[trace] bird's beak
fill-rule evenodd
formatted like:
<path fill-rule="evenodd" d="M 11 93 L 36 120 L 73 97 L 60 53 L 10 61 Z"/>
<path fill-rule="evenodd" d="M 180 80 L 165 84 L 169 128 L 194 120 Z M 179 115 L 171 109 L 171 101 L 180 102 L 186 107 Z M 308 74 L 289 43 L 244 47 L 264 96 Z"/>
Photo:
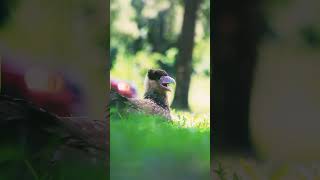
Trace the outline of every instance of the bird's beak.
<path fill-rule="evenodd" d="M 175 84 L 176 83 L 174 79 L 172 77 L 168 76 L 162 76 L 160 79 L 160 83 L 161 87 L 169 91 L 171 91 L 170 87 L 167 85 L 171 84 Z"/>

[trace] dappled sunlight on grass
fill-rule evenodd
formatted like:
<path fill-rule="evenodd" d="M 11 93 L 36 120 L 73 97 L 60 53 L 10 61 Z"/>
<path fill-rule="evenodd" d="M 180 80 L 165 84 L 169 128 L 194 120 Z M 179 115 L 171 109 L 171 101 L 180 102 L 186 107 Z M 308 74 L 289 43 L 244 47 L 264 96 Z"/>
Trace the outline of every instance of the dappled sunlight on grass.
<path fill-rule="evenodd" d="M 177 111 L 173 110 L 172 113 L 173 120 L 174 124 L 176 124 L 181 127 L 188 128 L 196 128 L 205 130 L 209 130 L 210 126 L 210 113 L 193 113 L 189 112 Z"/>

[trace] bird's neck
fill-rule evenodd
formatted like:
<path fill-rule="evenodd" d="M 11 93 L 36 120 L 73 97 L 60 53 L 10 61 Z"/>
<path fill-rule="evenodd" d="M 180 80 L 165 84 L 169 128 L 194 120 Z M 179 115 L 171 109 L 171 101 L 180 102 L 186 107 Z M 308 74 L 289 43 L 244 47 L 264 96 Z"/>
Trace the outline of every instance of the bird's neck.
<path fill-rule="evenodd" d="M 155 103 L 161 107 L 165 109 L 169 109 L 169 105 L 167 95 L 166 93 L 162 93 L 164 94 L 154 91 L 147 91 L 149 92 L 145 92 L 144 97 L 144 99 L 149 99 L 153 101 Z"/>

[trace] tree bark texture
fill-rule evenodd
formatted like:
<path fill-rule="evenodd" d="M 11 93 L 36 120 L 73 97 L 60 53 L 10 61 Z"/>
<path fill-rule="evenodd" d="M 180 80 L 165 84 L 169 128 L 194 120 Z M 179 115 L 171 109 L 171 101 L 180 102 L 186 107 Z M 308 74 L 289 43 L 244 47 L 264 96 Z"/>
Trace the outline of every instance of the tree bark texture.
<path fill-rule="evenodd" d="M 175 108 L 188 110 L 189 108 L 188 95 L 189 97 L 189 88 L 191 79 L 192 71 L 192 57 L 194 45 L 195 27 L 196 26 L 197 12 L 201 3 L 201 0 L 185 0 L 185 9 L 182 27 L 181 34 L 179 38 L 178 46 L 179 52 L 177 56 L 177 59 L 175 63 L 176 75 L 176 89 L 174 98 L 172 106 Z"/>

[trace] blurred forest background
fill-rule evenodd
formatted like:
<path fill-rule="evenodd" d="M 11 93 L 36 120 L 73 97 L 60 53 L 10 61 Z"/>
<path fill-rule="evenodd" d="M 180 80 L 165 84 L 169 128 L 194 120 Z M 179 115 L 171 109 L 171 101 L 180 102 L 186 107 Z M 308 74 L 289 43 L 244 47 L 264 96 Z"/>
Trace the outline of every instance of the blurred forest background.
<path fill-rule="evenodd" d="M 210 4 L 210 0 L 197 1 L 187 0 L 188 1 L 162 0 L 158 1 L 152 0 L 134 0 L 130 1 L 126 0 L 111 0 L 111 27 L 110 60 L 111 76 L 131 81 L 137 86 L 139 95 L 142 96 L 144 76 L 149 68 L 161 68 L 165 70 L 176 79 L 177 83 L 174 99 L 171 96 L 172 107 L 177 109 L 190 110 L 197 112 L 209 112 L 210 106 Z"/>
<path fill-rule="evenodd" d="M 83 0 L 79 1 L 69 0 L 48 1 L 38 0 L 16 0 L 14 1 L 6 0 L 1 2 L 1 18 L 0 35 L 1 53 L 5 53 L 17 58 L 15 59 L 21 64 L 30 64 L 37 65 L 49 68 L 55 68 L 60 69 L 73 75 L 80 79 L 80 83 L 85 93 L 87 101 L 88 109 L 84 110 L 91 118 L 102 119 L 106 113 L 104 107 L 106 102 L 105 93 L 106 89 L 105 82 L 107 74 L 106 70 L 107 48 L 107 40 L 108 27 L 106 23 L 109 15 L 106 11 L 108 2 L 104 2 Z"/>
<path fill-rule="evenodd" d="M 213 102 L 214 126 L 212 130 L 213 134 L 213 159 L 214 179 L 269 179 L 273 180 L 280 179 L 319 179 L 319 154 L 320 144 L 318 140 L 319 134 L 320 101 L 319 90 L 320 63 L 319 58 L 320 39 L 319 18 L 318 14 L 319 0 L 307 0 L 267 1 L 263 0 L 249 1 L 226 0 L 214 2 L 214 31 L 215 35 L 213 60 L 214 66 L 213 84 L 214 88 L 213 95 Z"/>

